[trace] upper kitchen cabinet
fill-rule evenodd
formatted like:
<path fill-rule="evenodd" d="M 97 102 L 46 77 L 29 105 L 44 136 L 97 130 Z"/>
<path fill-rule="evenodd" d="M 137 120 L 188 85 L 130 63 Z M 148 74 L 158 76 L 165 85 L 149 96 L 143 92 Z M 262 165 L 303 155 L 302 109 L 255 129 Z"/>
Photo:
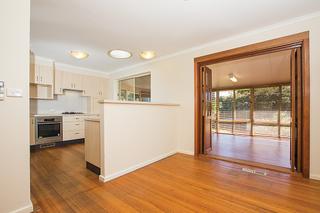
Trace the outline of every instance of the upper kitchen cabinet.
<path fill-rule="evenodd" d="M 49 60 L 45 60 L 34 56 L 34 55 L 31 51 L 30 54 L 30 68 L 29 72 L 30 78 L 30 89 L 29 91 L 31 100 L 32 99 L 53 99 L 53 90 L 54 68 L 54 62 Z"/>
<path fill-rule="evenodd" d="M 30 60 L 30 83 L 37 84 L 49 85 L 53 85 L 54 67 L 54 63 L 52 62 L 39 62 L 36 58 L 32 57 L 33 59 Z"/>
<path fill-rule="evenodd" d="M 75 90 L 79 90 L 79 91 L 83 90 L 82 85 L 82 75 L 76 73 L 68 72 L 64 72 L 63 75 L 63 87 L 64 89 Z"/>
<path fill-rule="evenodd" d="M 87 76 L 82 76 L 83 88 L 83 95 L 86 96 L 97 97 L 95 98 L 103 99 L 106 97 L 107 83 L 107 79 L 99 77 Z"/>
<path fill-rule="evenodd" d="M 55 70 L 54 79 L 54 94 L 58 95 L 62 95 L 63 93 L 63 80 L 64 72 L 60 70 L 55 69 L 57 70 Z"/>
<path fill-rule="evenodd" d="M 97 84 L 97 78 L 93 76 L 91 76 L 83 75 L 82 78 L 83 95 L 84 96 L 94 96 L 96 92 Z"/>

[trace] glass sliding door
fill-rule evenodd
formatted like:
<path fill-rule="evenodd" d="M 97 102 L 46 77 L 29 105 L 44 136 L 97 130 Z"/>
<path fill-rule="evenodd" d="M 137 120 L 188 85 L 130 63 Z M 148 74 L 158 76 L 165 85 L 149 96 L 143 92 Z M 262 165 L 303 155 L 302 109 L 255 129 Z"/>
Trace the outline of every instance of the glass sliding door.
<path fill-rule="evenodd" d="M 281 85 L 255 88 L 245 88 L 229 90 L 212 91 L 212 131 L 217 133 L 238 134 L 255 136 L 254 135 L 289 138 L 291 137 L 291 92 L 290 85 L 286 84 Z"/>
<path fill-rule="evenodd" d="M 249 89 L 239 89 L 235 90 L 235 108 L 234 129 L 234 133 L 237 134 L 246 134 L 246 135 L 250 134 L 251 123 L 250 112 L 251 103 L 250 102 L 251 94 L 251 90 Z"/>
<path fill-rule="evenodd" d="M 232 134 L 233 132 L 233 99 L 234 93 L 233 95 L 233 90 L 230 90 L 226 91 L 219 91 L 219 107 L 218 112 L 219 124 L 219 132 L 222 133 L 227 133 Z"/>

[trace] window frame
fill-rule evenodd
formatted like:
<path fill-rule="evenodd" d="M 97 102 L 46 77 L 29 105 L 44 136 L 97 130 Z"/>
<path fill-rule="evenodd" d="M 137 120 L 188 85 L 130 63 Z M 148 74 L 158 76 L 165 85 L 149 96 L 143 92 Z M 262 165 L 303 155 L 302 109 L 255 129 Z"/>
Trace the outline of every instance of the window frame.
<path fill-rule="evenodd" d="M 133 79 L 133 102 L 151 102 L 152 98 L 151 91 L 151 86 L 152 82 L 151 81 L 151 72 L 145 72 L 147 73 L 142 73 L 134 75 L 124 77 L 117 80 L 118 81 L 118 85 L 117 90 L 118 88 L 117 96 L 118 100 L 122 101 L 121 100 L 121 82 L 124 81 L 128 80 Z M 146 76 L 150 76 L 150 100 L 148 101 L 136 101 L 136 79 L 140 77 L 144 77 Z M 126 100 L 124 101 L 128 101 L 126 96 Z"/>
<path fill-rule="evenodd" d="M 212 131 L 218 134 L 244 135 L 255 136 L 272 137 L 276 136 L 261 134 L 256 134 L 253 132 L 254 126 L 270 126 L 277 127 L 277 138 L 291 138 L 291 130 L 289 137 L 284 137 L 286 136 L 281 135 L 281 127 L 291 127 L 291 123 L 282 123 L 281 120 L 282 93 L 282 86 L 288 86 L 292 87 L 290 83 L 277 83 L 279 84 L 274 84 L 259 86 L 251 87 L 231 88 L 215 89 L 211 92 L 215 94 L 215 103 L 216 107 L 215 118 L 212 118 L 212 122 L 215 127 Z M 277 116 L 277 122 L 263 122 L 254 120 L 254 103 L 255 97 L 254 90 L 260 88 L 267 88 L 270 87 L 278 87 L 279 91 L 279 98 L 277 101 L 277 107 L 278 111 Z M 250 119 L 239 120 L 235 119 L 236 105 L 236 90 L 240 90 L 243 89 L 250 89 Z M 220 120 L 219 115 L 219 103 L 220 91 L 232 91 L 233 93 L 232 106 L 232 120 L 228 121 Z M 245 122 L 250 124 L 250 134 L 235 132 L 235 125 L 240 122 Z M 231 133 L 219 132 L 219 125 L 224 123 L 231 123 L 232 125 Z M 291 104 L 292 99 L 289 103 Z"/>

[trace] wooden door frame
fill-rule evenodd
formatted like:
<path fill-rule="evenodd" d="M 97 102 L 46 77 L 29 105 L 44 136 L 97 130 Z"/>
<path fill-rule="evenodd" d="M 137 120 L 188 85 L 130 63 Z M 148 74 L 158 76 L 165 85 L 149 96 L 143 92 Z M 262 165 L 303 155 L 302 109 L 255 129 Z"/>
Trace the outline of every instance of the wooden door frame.
<path fill-rule="evenodd" d="M 201 155 L 200 151 L 201 139 L 201 96 L 200 73 L 200 67 L 215 63 L 217 63 L 260 55 L 279 51 L 301 46 L 302 52 L 302 75 L 300 80 L 302 81 L 302 107 L 303 105 L 302 113 L 299 117 L 301 118 L 302 150 L 302 164 L 303 168 L 302 173 L 304 177 L 309 178 L 310 168 L 310 79 L 309 56 L 309 31 L 304 32 L 279 38 L 266 41 L 241 47 L 194 58 L 194 104 L 195 110 L 194 117 L 195 115 L 194 134 L 194 152 L 195 156 Z"/>

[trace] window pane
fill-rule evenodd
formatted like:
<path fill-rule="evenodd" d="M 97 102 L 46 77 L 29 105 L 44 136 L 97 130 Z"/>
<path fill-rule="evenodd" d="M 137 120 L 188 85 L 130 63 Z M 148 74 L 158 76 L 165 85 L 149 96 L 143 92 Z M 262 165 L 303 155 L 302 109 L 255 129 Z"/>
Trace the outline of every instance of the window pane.
<path fill-rule="evenodd" d="M 258 125 L 254 125 L 253 128 L 253 134 L 256 135 L 269 136 L 278 137 L 278 127 L 276 126 L 266 126 Z"/>
<path fill-rule="evenodd" d="M 235 90 L 235 120 L 234 133 L 239 134 L 250 134 L 250 89 L 237 89 L 239 90 Z"/>
<path fill-rule="evenodd" d="M 127 101 L 134 101 L 134 78 L 130 78 L 132 79 L 128 79 L 119 81 L 119 82 L 120 100 Z"/>
<path fill-rule="evenodd" d="M 273 122 L 277 122 L 278 120 L 278 106 L 279 108 L 278 102 L 280 96 L 279 87 L 267 87 L 265 88 L 258 88 L 254 89 L 254 121 L 261 122 L 266 122 L 268 123 Z"/>
<path fill-rule="evenodd" d="M 149 75 L 145 75 L 147 76 L 143 76 L 135 78 L 135 99 L 136 101 L 149 102 L 151 101 L 151 76 Z"/>
<path fill-rule="evenodd" d="M 244 134 L 248 135 L 250 134 L 250 130 L 251 126 L 250 122 L 238 122 L 236 123 L 235 124 L 234 129 L 234 133 L 237 134 Z"/>
<path fill-rule="evenodd" d="M 235 120 L 249 120 L 250 118 L 250 89 L 237 89 L 239 90 L 235 90 Z"/>
<path fill-rule="evenodd" d="M 290 86 L 282 86 L 282 95 L 281 104 L 280 119 L 280 123 L 283 124 L 290 124 L 291 120 L 291 90 Z"/>
<path fill-rule="evenodd" d="M 291 130 L 290 127 L 280 127 L 280 136 L 282 137 L 286 137 L 290 138 L 291 134 Z"/>
<path fill-rule="evenodd" d="M 232 120 L 232 114 L 233 96 L 233 91 L 231 90 L 229 91 L 219 91 L 219 119 L 222 120 Z"/>
<path fill-rule="evenodd" d="M 232 131 L 232 123 L 223 123 L 219 122 L 219 133 L 230 133 L 231 135 Z"/>
<path fill-rule="evenodd" d="M 217 92 L 213 92 L 211 93 L 212 103 L 212 114 L 211 112 L 212 118 L 212 132 L 216 132 L 216 102 Z"/>

